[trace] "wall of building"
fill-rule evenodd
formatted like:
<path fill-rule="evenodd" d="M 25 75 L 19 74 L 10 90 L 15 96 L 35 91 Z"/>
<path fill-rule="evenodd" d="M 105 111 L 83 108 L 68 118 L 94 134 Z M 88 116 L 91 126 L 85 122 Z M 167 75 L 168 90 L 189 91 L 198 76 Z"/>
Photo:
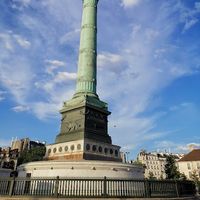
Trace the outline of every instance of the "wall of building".
<path fill-rule="evenodd" d="M 166 177 L 165 170 L 166 158 L 169 154 L 165 153 L 150 152 L 142 151 L 138 154 L 137 160 L 142 163 L 145 167 L 145 178 L 149 178 L 150 174 L 151 174 L 158 179 L 165 179 Z M 174 156 L 176 161 L 177 161 L 184 155 L 180 154 L 170 154 Z"/>
<path fill-rule="evenodd" d="M 188 179 L 192 179 L 191 178 L 192 173 L 196 172 L 196 173 L 200 179 L 200 161 L 181 161 L 183 162 L 178 162 L 178 167 L 180 172 L 185 174 Z"/>

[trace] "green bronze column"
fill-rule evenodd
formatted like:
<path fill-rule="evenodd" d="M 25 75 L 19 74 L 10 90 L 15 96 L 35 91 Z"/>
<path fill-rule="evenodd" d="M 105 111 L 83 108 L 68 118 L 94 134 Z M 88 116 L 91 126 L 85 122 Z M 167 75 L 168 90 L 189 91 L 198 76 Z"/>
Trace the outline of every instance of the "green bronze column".
<path fill-rule="evenodd" d="M 76 91 L 72 99 L 68 101 L 64 102 L 63 108 L 59 111 L 62 114 L 61 127 L 60 133 L 56 136 L 56 143 L 60 143 L 73 141 L 84 140 L 84 141 L 88 140 L 108 144 L 112 144 L 111 138 L 108 134 L 108 129 L 107 125 L 109 112 L 107 106 L 107 104 L 99 99 L 96 91 L 97 65 L 96 67 L 97 49 L 97 8 L 98 0 L 83 0 L 83 7 L 82 22 L 81 33 L 80 46 L 77 78 Z M 85 151 L 83 157 L 86 159 L 92 159 L 88 153 L 87 157 Z"/>
<path fill-rule="evenodd" d="M 91 96 L 96 96 L 97 98 L 96 89 L 96 70 L 97 44 L 97 8 L 98 0 L 83 0 L 83 5 L 82 24 L 81 31 L 80 46 L 79 55 L 77 80 L 75 97 L 80 96 L 85 94 Z"/>

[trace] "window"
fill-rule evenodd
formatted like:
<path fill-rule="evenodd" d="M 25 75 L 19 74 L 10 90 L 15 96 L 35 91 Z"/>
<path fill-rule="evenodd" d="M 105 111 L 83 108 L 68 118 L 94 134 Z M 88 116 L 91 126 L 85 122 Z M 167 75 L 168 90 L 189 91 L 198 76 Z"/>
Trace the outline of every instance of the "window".
<path fill-rule="evenodd" d="M 191 169 L 190 163 L 187 163 L 187 166 L 188 170 L 192 170 Z"/>
<path fill-rule="evenodd" d="M 197 169 L 200 169 L 200 163 L 197 163 Z"/>

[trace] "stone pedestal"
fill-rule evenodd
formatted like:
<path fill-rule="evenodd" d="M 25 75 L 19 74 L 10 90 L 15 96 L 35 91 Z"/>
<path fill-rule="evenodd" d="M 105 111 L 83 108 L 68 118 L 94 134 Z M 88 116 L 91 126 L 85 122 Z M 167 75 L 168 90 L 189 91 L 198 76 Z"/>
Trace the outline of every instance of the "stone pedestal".
<path fill-rule="evenodd" d="M 63 106 L 62 110 L 59 112 L 62 114 L 61 125 L 61 129 L 59 134 L 57 135 L 55 144 L 47 145 L 47 149 L 45 157 L 46 160 L 54 160 L 58 159 L 73 160 L 94 160 L 117 161 L 121 161 L 120 154 L 120 147 L 112 144 L 111 138 L 108 134 L 108 126 L 107 128 L 108 120 L 108 116 L 110 113 L 107 109 L 107 104 L 99 100 L 98 97 L 85 95 L 81 96 L 73 97 L 70 101 L 66 101 Z"/>
<path fill-rule="evenodd" d="M 86 95 L 75 97 L 70 100 L 71 101 L 66 101 L 63 106 L 62 110 L 60 112 L 62 116 L 61 123 L 61 129 L 59 134 L 56 138 L 56 143 L 69 142 L 69 141 L 80 140 L 85 138 L 100 142 L 108 143 L 111 144 L 111 138 L 108 134 L 107 122 L 107 118 L 110 113 L 107 109 L 107 104 L 101 101 L 97 97 L 93 97 Z"/>
<path fill-rule="evenodd" d="M 92 140 L 87 139 L 83 139 L 81 140 L 77 140 L 68 142 L 52 144 L 53 145 L 47 145 L 46 149 L 47 147 L 45 158 L 47 160 L 76 160 L 74 161 L 81 160 L 97 160 L 112 161 L 116 161 L 120 162 L 121 161 L 120 152 L 120 147 L 115 145 L 113 145 L 106 143 L 97 142 Z"/>

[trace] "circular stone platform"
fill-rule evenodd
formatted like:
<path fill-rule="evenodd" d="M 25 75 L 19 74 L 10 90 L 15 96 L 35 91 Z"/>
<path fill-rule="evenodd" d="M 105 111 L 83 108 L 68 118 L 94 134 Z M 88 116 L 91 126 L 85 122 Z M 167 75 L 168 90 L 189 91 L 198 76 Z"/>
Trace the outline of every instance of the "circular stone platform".
<path fill-rule="evenodd" d="M 46 161 L 32 162 L 18 166 L 18 176 L 21 177 L 26 177 L 27 173 L 31 174 L 31 177 L 57 177 L 55 176 L 64 177 L 89 178 L 102 178 L 106 176 L 106 177 L 111 178 L 124 178 L 143 179 L 144 177 L 144 170 L 142 166 L 140 166 L 132 164 L 127 164 L 118 162 L 100 161 L 90 161 L 85 160 L 81 161 Z"/>

